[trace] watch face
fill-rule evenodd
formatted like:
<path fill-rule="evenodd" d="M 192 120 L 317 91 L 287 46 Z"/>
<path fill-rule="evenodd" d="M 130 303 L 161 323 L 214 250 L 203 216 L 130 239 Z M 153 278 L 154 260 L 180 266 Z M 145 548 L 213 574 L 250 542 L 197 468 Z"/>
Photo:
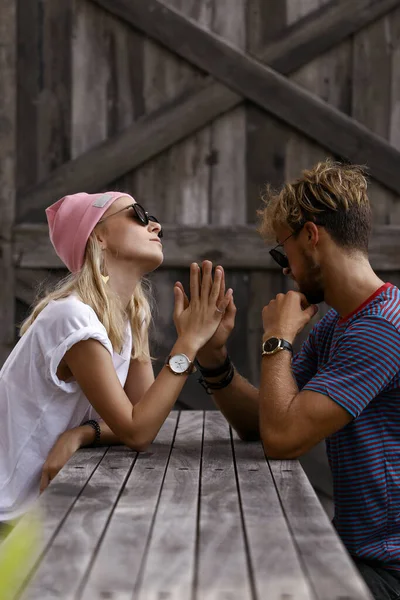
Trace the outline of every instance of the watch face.
<path fill-rule="evenodd" d="M 267 352 L 272 352 L 276 350 L 279 346 L 281 341 L 277 338 L 273 337 L 267 340 L 264 344 L 264 351 Z"/>
<path fill-rule="evenodd" d="M 190 364 L 190 362 L 188 358 L 183 354 L 176 354 L 170 358 L 169 363 L 170 368 L 176 373 L 181 373 L 185 372 L 188 368 Z"/>

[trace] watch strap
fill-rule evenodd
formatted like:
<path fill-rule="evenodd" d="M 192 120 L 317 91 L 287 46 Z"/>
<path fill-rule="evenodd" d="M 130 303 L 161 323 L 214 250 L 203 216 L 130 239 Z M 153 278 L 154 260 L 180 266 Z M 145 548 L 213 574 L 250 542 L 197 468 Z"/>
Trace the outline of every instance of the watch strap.
<path fill-rule="evenodd" d="M 287 341 L 288 340 L 280 339 L 280 345 L 281 349 L 284 349 L 290 351 L 293 356 L 293 349 L 292 344 Z"/>

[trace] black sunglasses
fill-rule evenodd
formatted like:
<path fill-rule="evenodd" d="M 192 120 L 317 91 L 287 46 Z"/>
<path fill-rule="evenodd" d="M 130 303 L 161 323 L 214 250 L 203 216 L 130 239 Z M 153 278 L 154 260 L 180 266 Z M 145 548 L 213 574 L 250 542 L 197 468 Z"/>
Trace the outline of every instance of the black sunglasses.
<path fill-rule="evenodd" d="M 157 218 L 149 214 L 140 204 L 136 203 L 131 205 L 127 206 L 120 210 L 100 220 L 99 223 L 100 223 L 111 217 L 124 211 L 133 208 L 134 212 L 133 218 L 137 219 L 142 225 L 147 226 L 150 221 L 160 224 Z M 157 235 L 158 235 L 159 239 L 163 237 L 163 232 L 161 228 Z"/>
<path fill-rule="evenodd" d="M 148 213 L 140 204 L 136 203 L 127 208 L 133 208 L 135 213 L 135 217 L 146 227 L 150 221 L 160 224 L 160 223 L 156 217 L 148 214 Z M 158 235 L 159 239 L 163 237 L 163 232 L 161 228 L 157 235 Z"/>
<path fill-rule="evenodd" d="M 271 256 L 279 266 L 283 269 L 290 267 L 288 259 L 286 255 L 281 251 L 277 248 L 283 247 L 284 243 L 290 238 L 301 231 L 305 224 L 306 223 L 302 223 L 299 227 L 280 243 L 272 249 L 269 252 Z"/>

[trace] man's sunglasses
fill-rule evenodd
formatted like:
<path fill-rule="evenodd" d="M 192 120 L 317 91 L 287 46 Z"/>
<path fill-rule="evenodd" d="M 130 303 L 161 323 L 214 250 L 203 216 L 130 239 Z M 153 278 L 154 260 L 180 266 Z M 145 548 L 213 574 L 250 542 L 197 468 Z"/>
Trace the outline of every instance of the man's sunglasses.
<path fill-rule="evenodd" d="M 299 227 L 280 243 L 272 249 L 269 252 L 271 256 L 279 266 L 283 269 L 289 268 L 290 267 L 288 259 L 285 253 L 277 249 L 283 247 L 284 243 L 293 236 L 301 231 L 305 224 L 306 223 L 302 223 Z"/>
<path fill-rule="evenodd" d="M 99 223 L 100 223 L 113 216 L 119 213 L 132 208 L 134 212 L 133 218 L 137 219 L 142 225 L 147 226 L 150 221 L 160 224 L 157 218 L 151 215 L 149 215 L 147 211 L 139 204 L 135 203 L 124 208 L 100 220 Z M 159 239 L 163 237 L 163 232 L 161 228 L 157 235 L 158 235 Z"/>

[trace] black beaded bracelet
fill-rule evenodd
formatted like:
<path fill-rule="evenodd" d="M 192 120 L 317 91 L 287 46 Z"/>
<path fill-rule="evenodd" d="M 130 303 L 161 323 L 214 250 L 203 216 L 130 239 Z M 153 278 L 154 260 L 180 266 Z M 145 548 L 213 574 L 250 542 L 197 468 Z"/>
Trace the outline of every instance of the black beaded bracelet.
<path fill-rule="evenodd" d="M 196 361 L 197 365 L 203 377 L 217 377 L 227 372 L 231 367 L 232 363 L 228 354 L 224 362 L 221 366 L 214 368 L 206 368 L 200 365 L 197 359 Z"/>
<path fill-rule="evenodd" d="M 235 369 L 232 363 L 231 364 L 230 369 L 228 373 L 221 381 L 215 382 L 207 382 L 203 377 L 199 378 L 198 382 L 205 390 L 208 395 L 212 395 L 214 390 L 218 390 L 223 389 L 229 385 L 234 377 Z"/>
<path fill-rule="evenodd" d="M 100 441 L 101 433 L 101 429 L 99 424 L 96 420 L 92 419 L 83 423 L 83 426 L 88 425 L 93 428 L 95 432 L 95 436 L 94 443 L 98 443 Z"/>

